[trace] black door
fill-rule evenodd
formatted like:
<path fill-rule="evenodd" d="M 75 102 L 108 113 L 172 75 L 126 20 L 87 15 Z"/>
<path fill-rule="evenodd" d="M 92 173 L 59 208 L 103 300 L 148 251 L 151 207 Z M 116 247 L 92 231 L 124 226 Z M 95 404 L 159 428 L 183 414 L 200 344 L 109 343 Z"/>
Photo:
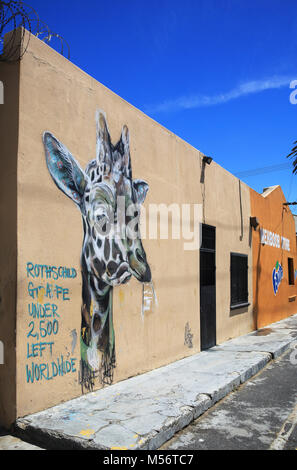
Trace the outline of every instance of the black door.
<path fill-rule="evenodd" d="M 203 224 L 202 227 L 202 242 L 200 252 L 200 324 L 201 346 L 201 351 L 212 347 L 216 345 L 216 244 L 215 227 Z"/>

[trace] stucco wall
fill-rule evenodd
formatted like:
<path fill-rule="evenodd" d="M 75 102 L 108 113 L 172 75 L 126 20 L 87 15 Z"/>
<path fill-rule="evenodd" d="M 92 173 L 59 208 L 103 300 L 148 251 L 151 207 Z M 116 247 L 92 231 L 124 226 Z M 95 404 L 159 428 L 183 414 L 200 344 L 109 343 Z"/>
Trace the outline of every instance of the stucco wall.
<path fill-rule="evenodd" d="M 258 328 L 262 327 L 287 317 L 296 313 L 297 309 L 297 298 L 295 298 L 297 292 L 296 285 L 289 285 L 288 278 L 288 258 L 294 258 L 294 268 L 297 269 L 295 223 L 289 206 L 283 206 L 286 200 L 280 186 L 276 186 L 261 195 L 251 189 L 251 206 L 252 216 L 258 218 L 259 225 L 255 231 L 253 229 L 253 260 L 254 310 Z M 281 248 L 281 242 L 280 247 L 261 244 L 260 229 L 265 229 L 281 237 L 282 236 L 286 238 L 290 241 L 290 251 Z M 283 277 L 275 294 L 273 287 L 272 275 L 277 262 L 282 266 L 283 272 Z"/>
<path fill-rule="evenodd" d="M 216 291 L 217 299 L 216 303 L 217 311 L 217 342 L 220 343 L 227 340 L 247 333 L 254 329 L 254 324 L 252 304 L 253 295 L 252 272 L 252 243 L 250 225 L 250 204 L 249 189 L 246 185 L 215 163 L 206 169 L 205 180 L 205 190 L 201 187 L 201 192 L 205 194 L 205 223 L 216 226 L 216 280 L 217 286 Z M 248 278 L 249 306 L 230 311 L 230 252 L 248 255 Z"/>
<path fill-rule="evenodd" d="M 18 282 L 17 311 L 17 416 L 23 416 L 80 395 L 79 373 L 82 284 L 80 262 L 83 234 L 81 215 L 74 203 L 55 186 L 47 168 L 42 137 L 44 131 L 50 131 L 69 149 L 83 168 L 96 156 L 96 133 L 95 114 L 98 107 L 106 113 L 112 142 L 120 138 L 122 127 L 125 123 L 130 131 L 130 146 L 134 178 L 144 179 L 149 185 L 149 191 L 143 207 L 148 208 L 150 204 L 203 204 L 204 223 L 216 226 L 217 234 L 216 276 L 217 280 L 217 339 L 218 343 L 253 330 L 252 305 L 238 311 L 230 312 L 230 252 L 246 253 L 249 258 L 249 300 L 252 304 L 251 236 L 249 227 L 250 207 L 249 188 L 214 162 L 205 168 L 204 182 L 201 182 L 201 153 L 127 103 L 33 36 L 21 64 L 20 81 L 17 221 L 18 249 L 17 270 Z M 142 284 L 132 277 L 129 284 L 114 288 L 113 310 L 116 344 L 116 364 L 114 382 L 155 368 L 200 351 L 199 251 L 184 251 L 184 240 L 144 239 L 143 243 L 151 270 L 158 303 L 142 316 Z M 55 279 L 36 276 L 31 268 L 36 265 L 43 265 L 68 268 L 77 276 Z M 32 317 L 32 304 L 49 304 L 47 313 L 52 316 L 45 319 Z M 69 370 L 66 374 L 53 377 L 46 367 L 55 362 L 55 372 L 62 357 Z M 48 285 L 49 292 L 53 287 L 53 298 L 40 294 L 35 298 L 33 288 Z M 32 363 L 43 367 L 43 374 L 37 379 L 32 380 Z M 49 322 L 53 323 L 56 319 L 56 333 L 46 334 L 44 329 Z M 192 347 L 184 340 L 187 323 L 192 335 Z M 100 388 L 100 382 L 96 379 L 94 388 Z M 53 303 L 55 311 L 58 315 L 53 316 Z"/>

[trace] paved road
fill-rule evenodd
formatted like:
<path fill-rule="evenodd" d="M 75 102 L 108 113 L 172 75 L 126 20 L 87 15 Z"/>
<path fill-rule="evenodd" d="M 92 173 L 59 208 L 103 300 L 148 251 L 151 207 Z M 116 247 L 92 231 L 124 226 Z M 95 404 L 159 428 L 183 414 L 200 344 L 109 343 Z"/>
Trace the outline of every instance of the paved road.
<path fill-rule="evenodd" d="M 213 450 L 226 449 L 230 450 L 259 449 L 280 449 L 293 450 L 297 448 L 297 366 L 292 363 L 293 353 L 296 357 L 296 352 L 289 351 L 277 360 L 272 362 L 256 376 L 241 386 L 211 409 L 165 444 L 161 449 L 200 450 L 206 449 Z"/>

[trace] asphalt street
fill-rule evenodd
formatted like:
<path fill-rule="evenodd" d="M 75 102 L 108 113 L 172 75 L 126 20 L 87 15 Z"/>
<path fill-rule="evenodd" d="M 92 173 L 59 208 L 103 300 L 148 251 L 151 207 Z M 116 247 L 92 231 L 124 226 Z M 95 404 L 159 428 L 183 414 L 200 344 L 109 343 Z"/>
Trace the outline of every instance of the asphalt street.
<path fill-rule="evenodd" d="M 222 400 L 165 444 L 161 449 L 201 450 L 297 450 L 297 372 L 296 349 L 289 351 L 278 359 L 272 362 L 260 372 Z"/>

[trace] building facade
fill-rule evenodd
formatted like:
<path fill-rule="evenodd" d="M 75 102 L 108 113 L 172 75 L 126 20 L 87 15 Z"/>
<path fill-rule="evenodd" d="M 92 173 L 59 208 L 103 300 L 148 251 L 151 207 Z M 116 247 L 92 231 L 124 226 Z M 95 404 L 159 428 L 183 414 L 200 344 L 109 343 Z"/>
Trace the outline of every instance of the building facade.
<path fill-rule="evenodd" d="M 31 37 L 28 49 L 21 62 L 0 65 L 0 79 L 4 83 L 5 101 L 0 107 L 1 177 L 1 202 L 0 209 L 2 249 L 0 255 L 0 338 L 4 346 L 4 364 L 0 366 L 0 422 L 8 427 L 15 419 L 188 356 L 227 340 L 248 333 L 268 321 L 295 313 L 294 306 L 295 285 L 290 285 L 284 294 L 284 282 L 271 297 L 272 270 L 259 243 L 259 231 L 251 227 L 251 216 L 259 217 L 261 229 L 273 230 L 273 203 L 269 220 L 265 202 L 271 200 L 254 192 L 244 183 L 182 140 L 113 93 L 35 37 Z M 124 229 L 140 226 L 141 239 L 125 238 L 117 241 L 105 235 L 106 221 L 120 219 L 117 201 L 122 201 L 125 210 L 135 204 L 137 214 L 130 212 L 123 221 Z M 292 229 L 289 207 L 281 213 L 284 218 L 283 231 L 275 231 L 290 241 L 290 255 L 281 257 L 280 247 L 275 254 L 276 280 L 280 279 L 279 269 L 285 267 L 290 257 L 295 267 L 296 243 Z M 265 296 L 277 301 L 282 296 L 273 313 L 265 305 Z M 276 211 L 283 207 L 279 197 Z"/>
<path fill-rule="evenodd" d="M 253 258 L 253 302 L 255 315 L 258 329 L 296 313 L 296 249 L 296 240 L 295 221 L 280 186 L 273 186 L 264 190 L 262 195 L 251 189 L 251 205 L 252 217 L 257 218 L 258 226 L 252 230 Z"/>

